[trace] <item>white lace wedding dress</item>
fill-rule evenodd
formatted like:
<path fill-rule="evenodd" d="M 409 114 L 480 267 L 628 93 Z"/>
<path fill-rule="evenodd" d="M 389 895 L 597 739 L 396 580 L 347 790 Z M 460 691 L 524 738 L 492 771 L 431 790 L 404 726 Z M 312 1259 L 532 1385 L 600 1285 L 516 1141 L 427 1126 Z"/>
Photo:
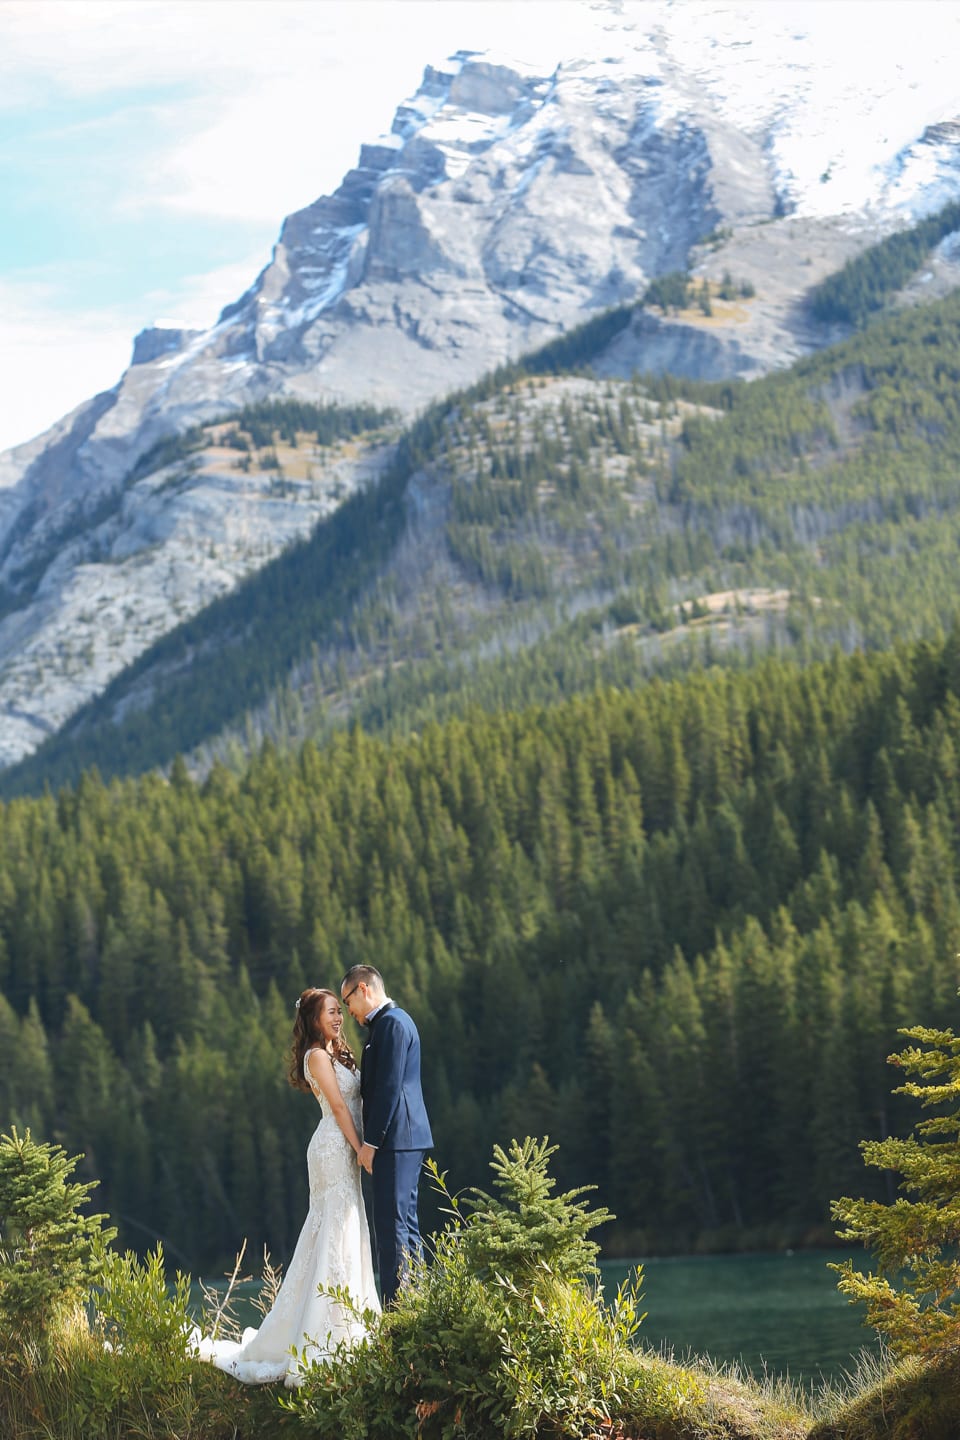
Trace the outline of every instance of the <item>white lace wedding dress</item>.
<path fill-rule="evenodd" d="M 358 1339 L 364 1334 L 362 1322 L 327 1295 L 318 1295 L 318 1286 L 346 1288 L 358 1310 L 380 1310 L 374 1279 L 369 1232 L 361 1191 L 360 1170 L 353 1150 L 327 1105 L 307 1149 L 310 1200 L 308 1214 L 273 1307 L 257 1329 L 246 1328 L 241 1342 L 213 1340 L 194 1331 L 194 1342 L 199 1355 L 247 1384 L 282 1381 L 295 1387 L 303 1378 L 300 1356 L 305 1350 L 307 1363 L 322 1363 L 333 1343 Z M 361 1135 L 359 1075 L 337 1062 L 334 1067 L 339 1087 Z M 309 1051 L 304 1058 L 304 1074 L 318 1100 L 323 1099 L 308 1067 Z"/>

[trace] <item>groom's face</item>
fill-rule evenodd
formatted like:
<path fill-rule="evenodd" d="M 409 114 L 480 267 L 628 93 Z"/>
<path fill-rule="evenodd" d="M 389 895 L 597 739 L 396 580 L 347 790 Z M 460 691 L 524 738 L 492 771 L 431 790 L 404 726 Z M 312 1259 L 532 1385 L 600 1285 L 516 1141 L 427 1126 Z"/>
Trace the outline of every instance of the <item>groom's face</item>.
<path fill-rule="evenodd" d="M 361 1024 L 373 1005 L 369 997 L 369 987 L 366 982 L 361 981 L 355 984 L 342 986 L 341 998 L 352 1017 Z"/>

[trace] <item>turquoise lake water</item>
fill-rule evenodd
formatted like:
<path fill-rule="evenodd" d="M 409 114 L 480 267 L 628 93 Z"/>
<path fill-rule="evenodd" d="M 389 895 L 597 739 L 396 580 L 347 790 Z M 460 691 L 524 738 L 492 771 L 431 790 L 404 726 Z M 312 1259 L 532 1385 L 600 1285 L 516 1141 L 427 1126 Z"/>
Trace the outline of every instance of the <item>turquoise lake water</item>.
<path fill-rule="evenodd" d="M 876 1350 L 876 1335 L 861 1325 L 862 1307 L 851 1307 L 836 1289 L 836 1275 L 826 1264 L 848 1258 L 840 1252 L 820 1250 L 789 1253 L 654 1258 L 643 1261 L 642 1309 L 648 1313 L 639 1333 L 646 1344 L 672 1346 L 678 1359 L 687 1352 L 704 1353 L 719 1361 L 740 1361 L 754 1373 L 787 1374 L 803 1384 L 817 1383 L 821 1376 L 834 1380 L 853 1367 L 860 1349 Z M 627 1261 L 602 1265 L 604 1290 L 610 1298 L 632 1267 Z M 863 1257 L 858 1254 L 854 1263 L 863 1267 Z"/>

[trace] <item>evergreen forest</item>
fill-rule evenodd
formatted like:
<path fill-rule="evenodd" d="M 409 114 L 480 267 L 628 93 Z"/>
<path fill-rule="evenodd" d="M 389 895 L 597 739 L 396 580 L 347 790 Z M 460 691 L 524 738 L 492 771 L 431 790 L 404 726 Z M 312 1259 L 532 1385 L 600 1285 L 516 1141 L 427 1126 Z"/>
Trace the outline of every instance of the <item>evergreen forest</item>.
<path fill-rule="evenodd" d="M 241 1244 L 288 1256 L 303 1219 L 312 1104 L 284 1081 L 294 999 L 305 984 L 336 985 L 350 963 L 375 963 L 420 1025 L 437 1160 L 453 1189 L 485 1182 L 486 1156 L 509 1136 L 550 1136 L 561 1185 L 593 1184 L 617 1218 L 600 1237 L 608 1254 L 822 1242 L 831 1236 L 830 1199 L 864 1187 L 858 1144 L 910 1128 L 885 1064 L 901 1025 L 957 1026 L 960 967 L 960 621 L 956 620 L 960 506 L 960 297 L 872 317 L 941 233 L 944 218 L 839 276 L 829 302 L 863 327 L 843 343 L 751 385 L 644 376 L 598 379 L 591 369 L 632 318 L 625 306 L 433 406 L 406 428 L 380 411 L 266 402 L 239 416 L 229 444 L 249 458 L 276 443 L 390 440 L 383 472 L 299 543 L 156 644 L 0 785 L 0 1120 L 65 1146 L 130 1247 L 162 1240 L 169 1258 L 195 1273 L 220 1266 Z M 206 443 L 202 427 L 140 463 L 183 461 Z M 882 1173 L 866 1181 L 886 1200 L 892 1181 Z"/>
<path fill-rule="evenodd" d="M 347 963 L 375 961 L 421 1028 L 437 1158 L 453 1187 L 482 1182 L 489 1147 L 505 1134 L 550 1134 L 561 1182 L 594 1183 L 618 1219 L 602 1238 L 611 1253 L 824 1239 L 832 1196 L 862 1186 L 859 1139 L 896 1133 L 903 1124 L 885 1064 L 898 1027 L 922 1015 L 933 1025 L 956 1025 L 960 977 L 957 833 L 960 816 L 960 628 L 943 638 L 808 664 L 773 657 L 744 672 L 721 669 L 513 712 L 469 714 L 390 741 L 353 729 L 283 754 L 267 743 L 241 776 L 218 763 L 199 784 L 177 760 L 170 774 L 106 782 L 90 771 L 76 788 L 8 802 L 0 812 L 0 1114 L 85 1156 L 79 1179 L 100 1179 L 97 1201 L 134 1246 L 162 1235 L 169 1257 L 196 1270 L 218 1265 L 242 1240 L 287 1255 L 305 1212 L 304 1147 L 315 1117 L 307 1099 L 284 1084 L 293 999 L 305 983 L 337 984 Z"/>

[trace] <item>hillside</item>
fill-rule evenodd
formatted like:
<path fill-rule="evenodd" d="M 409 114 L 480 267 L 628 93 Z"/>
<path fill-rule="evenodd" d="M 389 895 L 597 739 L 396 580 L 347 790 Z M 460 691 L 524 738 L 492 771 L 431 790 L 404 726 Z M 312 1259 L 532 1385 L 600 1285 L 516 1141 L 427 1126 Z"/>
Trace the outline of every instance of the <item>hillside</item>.
<path fill-rule="evenodd" d="M 390 454 L 390 414 L 368 406 L 317 406 L 299 402 L 265 403 L 238 411 L 231 420 L 194 426 L 151 447 L 119 485 L 92 506 L 79 504 L 63 511 L 23 565 L 7 565 L 7 585 L 0 587 L 0 767 L 19 760 L 164 635 L 301 538 L 379 472 Z"/>
<path fill-rule="evenodd" d="M 931 299 L 956 286 L 960 269 L 953 230 L 943 219 L 958 197 L 957 132 L 950 91 L 909 84 L 901 66 L 882 85 L 849 86 L 836 66 L 831 28 L 796 28 L 771 7 L 699 9 L 695 25 L 687 6 L 643 7 L 641 15 L 602 5 L 582 7 L 583 41 L 548 65 L 462 51 L 425 70 L 421 85 L 397 107 L 390 132 L 361 145 L 357 164 L 335 189 L 283 220 L 270 262 L 206 330 L 148 326 L 134 341 L 131 364 L 113 387 L 83 403 L 44 434 L 0 457 L 0 766 L 22 759 L 153 644 L 279 552 L 390 463 L 389 453 L 370 445 L 343 457 L 336 480 L 329 468 L 280 486 L 276 470 L 238 472 L 235 455 L 217 456 L 212 428 L 262 401 L 394 407 L 410 419 L 457 388 L 462 395 L 486 373 L 612 309 L 630 309 L 629 322 L 597 362 L 597 373 L 619 380 L 666 372 L 706 381 L 752 378 L 778 370 L 842 338 L 860 317 L 859 304 L 811 305 L 830 281 L 881 241 L 903 242 L 900 283 Z M 642 299 L 677 274 L 693 282 L 694 303 L 675 307 Z M 185 467 L 157 467 L 157 454 L 200 431 L 209 437 Z M 862 80 L 873 63 L 859 56 Z"/>
<path fill-rule="evenodd" d="M 960 437 L 955 399 L 960 350 L 960 295 L 890 314 L 838 346 L 747 386 L 571 374 L 588 361 L 599 367 L 632 322 L 630 309 L 619 311 L 432 409 L 404 434 L 382 479 L 345 502 L 310 538 L 152 647 L 38 753 L 2 778 L 6 794 L 68 779 L 95 762 L 105 775 L 168 763 L 177 751 L 196 753 L 202 769 L 214 754 L 236 755 L 266 733 L 282 741 L 322 737 L 355 717 L 370 731 L 402 732 L 477 704 L 490 708 L 548 701 L 603 683 L 633 686 L 646 676 L 706 663 L 744 663 L 773 645 L 805 657 L 933 633 L 954 613 Z"/>

